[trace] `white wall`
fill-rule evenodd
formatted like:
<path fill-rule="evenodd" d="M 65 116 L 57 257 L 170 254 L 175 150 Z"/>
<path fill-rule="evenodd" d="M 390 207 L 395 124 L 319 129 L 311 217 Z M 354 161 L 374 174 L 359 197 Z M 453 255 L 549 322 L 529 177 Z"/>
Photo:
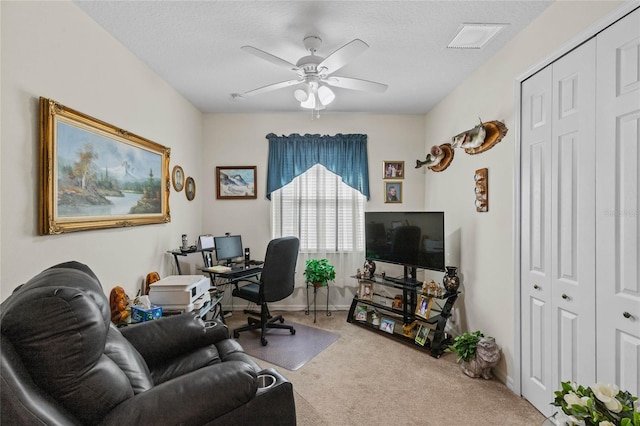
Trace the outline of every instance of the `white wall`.
<path fill-rule="evenodd" d="M 201 181 L 202 114 L 191 105 L 71 2 L 1 2 L 1 40 L 2 64 L 1 87 L 1 222 L 0 298 L 5 299 L 14 288 L 42 270 L 61 261 L 76 260 L 88 264 L 101 279 L 107 294 L 113 286 L 120 285 L 131 295 L 135 295 L 147 273 L 155 270 L 164 276 L 170 272 L 166 250 L 179 246 L 181 233 L 196 235 L 200 232 L 202 215 L 202 196 L 192 202 L 187 202 L 184 193 L 172 192 L 170 198 L 172 223 L 119 229 L 89 231 L 53 236 L 37 236 L 39 159 L 38 100 L 40 96 L 52 98 L 65 105 L 171 148 L 171 165 L 180 164 L 188 175 L 194 176 L 197 182 Z"/>
<path fill-rule="evenodd" d="M 263 258 L 270 236 L 270 204 L 265 195 L 268 151 L 267 134 L 319 134 L 356 133 L 367 134 L 371 199 L 366 204 L 366 210 L 422 210 L 424 202 L 424 169 L 414 169 L 415 160 L 423 156 L 424 136 L 424 115 L 412 115 L 330 114 L 323 112 L 320 118 L 312 120 L 309 113 L 274 114 L 210 114 L 205 116 L 204 135 L 205 139 L 203 181 L 199 187 L 204 199 L 203 231 L 221 236 L 226 232 L 242 235 L 244 246 L 251 248 L 252 258 L 259 259 Z M 257 180 L 258 196 L 256 200 L 216 200 L 215 166 L 251 166 L 257 165 Z M 405 161 L 405 170 L 403 204 L 384 204 L 383 165 L 384 160 Z M 330 309 L 348 309 L 355 291 L 356 281 L 339 277 L 354 275 L 356 271 L 338 271 L 335 289 L 331 290 Z M 291 297 L 277 305 L 284 309 L 301 309 L 306 306 L 302 268 L 298 265 L 297 288 Z M 243 308 L 242 302 L 236 301 L 235 308 Z M 327 299 L 321 299 L 323 305 Z"/>
<path fill-rule="evenodd" d="M 514 165 L 516 133 L 514 118 L 514 82 L 516 78 L 554 52 L 593 23 L 617 7 L 621 2 L 600 1 L 578 2 L 560 1 L 553 4 L 534 22 L 438 105 L 426 115 L 426 149 L 434 143 L 446 143 L 453 136 L 474 126 L 480 116 L 484 121 L 499 120 L 505 123 L 509 131 L 503 141 L 485 153 L 471 156 L 458 149 L 450 167 L 442 173 L 430 173 L 426 176 L 425 208 L 445 210 L 447 234 L 459 235 L 460 246 L 459 261 L 460 272 L 463 277 L 464 293 L 460 306 L 460 327 L 465 331 L 481 330 L 494 337 L 502 348 L 503 358 L 497 369 L 500 378 L 509 385 L 513 384 L 514 364 L 514 333 L 518 332 L 514 327 L 514 253 Z M 484 167 L 489 169 L 489 213 L 476 213 L 474 205 L 474 171 Z"/>

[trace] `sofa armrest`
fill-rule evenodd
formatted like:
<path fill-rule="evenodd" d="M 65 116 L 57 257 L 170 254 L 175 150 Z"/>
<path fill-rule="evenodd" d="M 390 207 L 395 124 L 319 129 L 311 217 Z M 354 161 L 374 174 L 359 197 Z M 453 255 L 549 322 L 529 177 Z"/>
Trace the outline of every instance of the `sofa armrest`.
<path fill-rule="evenodd" d="M 133 424 L 137 425 L 182 424 L 205 424 L 246 404 L 256 396 L 257 388 L 256 374 L 250 366 L 242 362 L 230 361 L 203 368 L 166 382 L 125 401 L 109 413 L 102 421 L 100 425 L 114 425 Z"/>
<path fill-rule="evenodd" d="M 192 314 L 183 314 L 163 318 L 126 327 L 120 329 L 123 335 L 140 353 L 149 365 L 154 365 L 176 357 L 202 347 L 214 344 L 229 338 L 228 328 L 219 321 L 208 321 L 206 325 L 200 318 Z"/>

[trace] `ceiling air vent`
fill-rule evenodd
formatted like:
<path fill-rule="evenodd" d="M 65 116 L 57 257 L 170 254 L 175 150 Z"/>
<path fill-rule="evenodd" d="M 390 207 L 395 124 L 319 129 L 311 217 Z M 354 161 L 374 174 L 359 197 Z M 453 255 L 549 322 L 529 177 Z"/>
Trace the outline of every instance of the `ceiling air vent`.
<path fill-rule="evenodd" d="M 460 26 L 460 28 L 447 47 L 455 49 L 480 49 L 491 39 L 509 24 L 466 23 L 465 23 Z"/>

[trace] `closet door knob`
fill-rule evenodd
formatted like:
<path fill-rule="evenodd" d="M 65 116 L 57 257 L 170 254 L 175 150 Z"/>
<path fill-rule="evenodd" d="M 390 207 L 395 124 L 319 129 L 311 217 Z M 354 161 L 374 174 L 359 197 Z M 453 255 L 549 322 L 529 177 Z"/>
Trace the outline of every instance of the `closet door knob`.
<path fill-rule="evenodd" d="M 632 317 L 632 315 L 628 312 L 625 311 L 623 314 L 624 317 L 627 318 L 627 319 Z"/>
<path fill-rule="evenodd" d="M 567 294 L 562 294 L 561 297 L 566 300 L 570 298 L 569 297 Z"/>
<path fill-rule="evenodd" d="M 536 284 L 532 287 L 536 290 L 539 290 L 540 288 L 540 286 Z"/>

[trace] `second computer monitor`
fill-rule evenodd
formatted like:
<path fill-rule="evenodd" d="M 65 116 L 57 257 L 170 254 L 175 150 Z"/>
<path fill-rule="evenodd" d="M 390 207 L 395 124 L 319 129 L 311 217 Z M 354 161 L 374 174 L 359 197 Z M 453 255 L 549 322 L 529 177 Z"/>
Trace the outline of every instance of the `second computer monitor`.
<path fill-rule="evenodd" d="M 228 236 L 214 237 L 214 242 L 217 261 L 226 261 L 227 265 L 231 264 L 233 259 L 244 256 L 242 242 L 240 234 L 233 236 Z"/>

